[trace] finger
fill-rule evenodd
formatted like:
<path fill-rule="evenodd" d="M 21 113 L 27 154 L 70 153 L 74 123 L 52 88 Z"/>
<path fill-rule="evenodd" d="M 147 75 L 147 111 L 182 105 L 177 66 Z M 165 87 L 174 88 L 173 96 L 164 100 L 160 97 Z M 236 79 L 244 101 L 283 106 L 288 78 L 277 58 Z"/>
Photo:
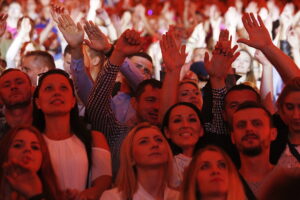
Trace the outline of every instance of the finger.
<path fill-rule="evenodd" d="M 239 43 L 247 44 L 245 45 L 251 46 L 251 41 L 243 38 L 239 39 L 236 41 Z"/>
<path fill-rule="evenodd" d="M 265 29 L 265 26 L 263 22 L 263 21 L 259 15 L 258 14 L 258 18 L 257 16 L 259 23 L 260 27 L 264 27 Z"/>
<path fill-rule="evenodd" d="M 250 15 L 252 22 L 253 26 L 259 27 L 258 26 L 258 24 L 256 19 L 255 18 L 254 14 L 252 13 L 250 13 Z"/>
<path fill-rule="evenodd" d="M 77 24 L 77 27 L 79 31 L 83 31 L 83 27 L 81 25 L 79 21 Z"/>
<path fill-rule="evenodd" d="M 235 45 L 232 49 L 232 51 L 231 49 L 232 54 L 238 49 L 238 45 Z"/>
<path fill-rule="evenodd" d="M 186 50 L 186 45 L 182 45 L 180 51 L 181 54 L 186 55 L 187 55 Z"/>
<path fill-rule="evenodd" d="M 248 13 L 245 13 L 242 18 L 242 21 L 246 30 L 247 30 L 248 33 L 249 31 L 252 26 L 251 25 L 251 21 Z"/>
<path fill-rule="evenodd" d="M 230 60 L 230 63 L 233 63 L 237 58 L 240 54 L 240 52 L 238 52 L 234 54 Z"/>

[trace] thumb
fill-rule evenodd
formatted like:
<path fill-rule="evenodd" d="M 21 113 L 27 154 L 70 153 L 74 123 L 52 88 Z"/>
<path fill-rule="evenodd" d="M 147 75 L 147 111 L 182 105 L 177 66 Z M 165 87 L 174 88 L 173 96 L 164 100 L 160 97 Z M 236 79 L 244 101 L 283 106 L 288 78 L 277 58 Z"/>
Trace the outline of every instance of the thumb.
<path fill-rule="evenodd" d="M 79 22 L 78 21 L 77 26 L 78 30 L 83 31 L 83 28 Z"/>
<path fill-rule="evenodd" d="M 85 39 L 84 38 L 84 42 L 91 48 L 93 48 L 91 46 L 91 42 L 89 40 Z"/>
<path fill-rule="evenodd" d="M 237 42 L 239 43 L 243 43 L 249 46 L 251 46 L 251 44 L 250 40 L 249 40 L 242 38 L 240 39 L 238 39 Z"/>

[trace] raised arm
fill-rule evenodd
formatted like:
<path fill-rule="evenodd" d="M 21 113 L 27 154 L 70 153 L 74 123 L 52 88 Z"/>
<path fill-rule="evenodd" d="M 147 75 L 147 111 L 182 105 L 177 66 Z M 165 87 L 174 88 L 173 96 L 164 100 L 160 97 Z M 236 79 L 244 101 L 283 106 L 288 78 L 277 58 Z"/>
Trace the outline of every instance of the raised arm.
<path fill-rule="evenodd" d="M 6 24 L 6 20 L 8 16 L 7 14 L 0 14 L 0 37 L 2 37 L 5 32 L 7 23 Z"/>
<path fill-rule="evenodd" d="M 166 73 L 163 83 L 161 95 L 161 104 L 159 116 L 161 121 L 165 113 L 173 104 L 177 103 L 178 95 L 178 91 L 180 75 L 181 67 L 184 65 L 187 55 L 185 51 L 186 46 L 178 47 L 175 41 L 172 31 L 168 32 L 162 36 L 162 41 L 161 39 L 160 44 L 164 65 L 165 65 Z"/>
<path fill-rule="evenodd" d="M 242 18 L 243 23 L 245 28 L 249 35 L 249 39 L 242 38 L 237 41 L 247 45 L 253 47 L 262 51 L 267 58 L 273 65 L 277 70 L 281 76 L 284 81 L 285 82 L 297 76 L 300 76 L 300 71 L 297 66 L 291 58 L 283 53 L 282 51 L 273 44 L 270 36 L 268 31 L 263 23 L 262 19 L 258 15 L 258 22 L 254 17 L 253 13 L 246 13 Z"/>

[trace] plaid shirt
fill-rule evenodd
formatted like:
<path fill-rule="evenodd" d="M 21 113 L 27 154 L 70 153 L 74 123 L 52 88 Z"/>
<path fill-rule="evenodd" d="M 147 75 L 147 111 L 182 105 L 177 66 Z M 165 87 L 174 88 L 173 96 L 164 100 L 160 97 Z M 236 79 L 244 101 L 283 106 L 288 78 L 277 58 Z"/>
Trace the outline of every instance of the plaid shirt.
<path fill-rule="evenodd" d="M 110 101 L 111 103 L 111 95 L 119 68 L 119 66 L 111 65 L 108 59 L 103 68 L 98 76 L 94 86 L 88 99 L 88 102 L 86 106 L 86 111 L 88 119 L 93 127 L 91 128 L 101 132 L 105 135 L 111 150 L 112 158 L 113 176 L 116 176 L 119 166 L 119 153 L 123 139 L 125 138 L 129 131 L 129 127 L 124 124 L 120 123 L 116 118 L 111 108 Z"/>

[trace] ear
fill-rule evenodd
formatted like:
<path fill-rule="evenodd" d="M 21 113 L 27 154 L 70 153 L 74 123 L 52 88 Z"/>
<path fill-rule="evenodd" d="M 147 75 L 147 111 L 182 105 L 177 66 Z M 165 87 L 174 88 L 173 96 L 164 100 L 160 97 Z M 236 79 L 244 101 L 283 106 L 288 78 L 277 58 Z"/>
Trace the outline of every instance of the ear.
<path fill-rule="evenodd" d="M 135 110 L 136 112 L 137 108 L 137 101 L 135 97 L 132 97 L 130 100 L 130 102 L 132 106 Z"/>
<path fill-rule="evenodd" d="M 97 56 L 95 57 L 91 60 L 92 67 L 93 66 L 95 66 L 99 64 L 101 59 L 99 59 L 101 58 Z"/>
<path fill-rule="evenodd" d="M 170 136 L 171 138 L 170 133 L 166 127 L 164 129 L 164 133 L 167 139 L 168 138 L 169 140 Z"/>
<path fill-rule="evenodd" d="M 271 141 L 274 141 L 276 139 L 277 135 L 277 129 L 275 128 L 271 128 L 270 132 L 271 130 L 271 136 L 270 134 L 271 138 Z"/>

